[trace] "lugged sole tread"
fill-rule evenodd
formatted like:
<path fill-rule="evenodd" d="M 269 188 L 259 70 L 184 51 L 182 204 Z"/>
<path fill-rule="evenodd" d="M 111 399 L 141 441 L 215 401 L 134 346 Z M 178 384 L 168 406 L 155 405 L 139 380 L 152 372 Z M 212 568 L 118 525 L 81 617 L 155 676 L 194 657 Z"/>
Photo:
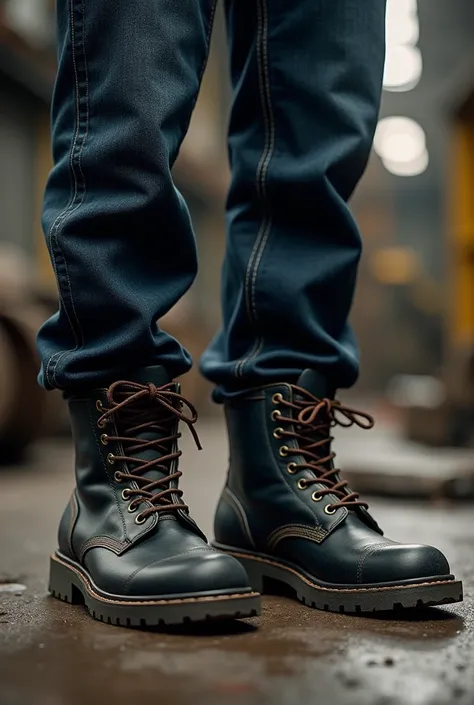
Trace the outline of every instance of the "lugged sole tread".
<path fill-rule="evenodd" d="M 441 579 L 416 583 L 377 587 L 365 586 L 355 588 L 349 587 L 331 589 L 312 582 L 307 577 L 269 557 L 244 553 L 217 545 L 218 549 L 231 555 L 239 560 L 247 571 L 251 584 L 263 594 L 290 594 L 303 604 L 315 609 L 347 614 L 368 614 L 376 612 L 396 612 L 447 605 L 462 601 L 462 583 L 453 579 Z"/>
<path fill-rule="evenodd" d="M 115 605 L 111 600 L 104 602 L 99 595 L 91 594 L 91 587 L 82 578 L 78 570 L 64 563 L 58 558 L 54 556 L 56 570 L 60 565 L 61 574 L 52 575 L 49 590 L 52 596 L 64 602 L 85 605 L 92 619 L 113 625 L 132 628 L 163 627 L 194 624 L 219 620 L 230 620 L 257 617 L 260 613 L 260 596 L 256 593 L 248 592 L 217 595 L 211 598 L 206 595 L 167 601 L 163 600 L 140 602 L 131 601 L 129 606 L 123 601 L 118 601 Z M 62 585 L 61 589 L 55 588 L 55 583 Z M 64 592 L 69 590 L 69 595 Z M 123 614 L 117 614 L 120 610 Z"/>

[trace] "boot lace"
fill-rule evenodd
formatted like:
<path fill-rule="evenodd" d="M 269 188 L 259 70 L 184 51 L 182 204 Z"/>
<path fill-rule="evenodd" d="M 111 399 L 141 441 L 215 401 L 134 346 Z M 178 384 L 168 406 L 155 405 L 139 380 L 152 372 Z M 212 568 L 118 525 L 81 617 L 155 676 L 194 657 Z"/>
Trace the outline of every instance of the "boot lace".
<path fill-rule="evenodd" d="M 177 431 L 176 420 L 184 422 L 189 428 L 199 450 L 201 446 L 194 425 L 197 420 L 197 412 L 193 405 L 177 392 L 173 383 L 158 387 L 151 383 L 144 385 L 127 381 L 117 381 L 108 388 L 107 395 L 108 408 L 103 407 L 98 401 L 98 408 L 104 413 L 98 420 L 98 425 L 103 428 L 108 422 L 115 421 L 117 427 L 123 435 L 114 436 L 103 433 L 102 442 L 120 442 L 124 450 L 124 455 L 108 455 L 109 463 L 121 462 L 126 463 L 127 471 L 116 471 L 115 476 L 116 482 L 135 482 L 139 488 L 126 488 L 123 493 L 124 500 L 130 498 L 129 511 L 133 512 L 143 501 L 151 504 L 136 517 L 136 523 L 142 524 L 152 514 L 162 512 L 188 511 L 188 506 L 181 500 L 183 493 L 179 488 L 171 486 L 172 481 L 177 480 L 182 476 L 182 471 L 170 472 L 171 463 L 183 454 L 179 449 L 173 450 L 182 434 Z M 161 455 L 150 460 L 138 457 L 133 454 L 151 449 L 158 451 Z M 164 477 L 154 480 L 142 475 L 152 469 L 165 473 Z M 158 436 L 150 440 L 136 437 L 145 432 Z M 187 409 L 190 415 L 183 413 Z"/>
<path fill-rule="evenodd" d="M 347 427 L 355 425 L 368 430 L 374 426 L 374 419 L 367 413 L 343 406 L 340 402 L 326 398 L 318 399 L 301 387 L 291 385 L 295 393 L 299 398 L 289 401 L 279 394 L 274 395 L 274 403 L 285 406 L 292 412 L 290 416 L 285 416 L 279 412 L 274 412 L 273 419 L 283 426 L 275 430 L 275 437 L 285 439 L 296 439 L 298 447 L 281 446 L 280 453 L 284 456 L 294 454 L 304 458 L 305 462 L 291 464 L 294 473 L 306 468 L 314 472 L 317 477 L 301 479 L 299 486 L 303 489 L 319 483 L 325 487 L 316 492 L 318 500 L 327 495 L 335 495 L 339 500 L 326 508 L 330 514 L 343 507 L 350 509 L 361 507 L 368 509 L 369 504 L 359 499 L 359 493 L 347 490 L 348 481 L 339 479 L 340 469 L 336 468 L 333 462 L 336 455 L 331 449 L 333 438 L 330 429 L 337 425 Z"/>

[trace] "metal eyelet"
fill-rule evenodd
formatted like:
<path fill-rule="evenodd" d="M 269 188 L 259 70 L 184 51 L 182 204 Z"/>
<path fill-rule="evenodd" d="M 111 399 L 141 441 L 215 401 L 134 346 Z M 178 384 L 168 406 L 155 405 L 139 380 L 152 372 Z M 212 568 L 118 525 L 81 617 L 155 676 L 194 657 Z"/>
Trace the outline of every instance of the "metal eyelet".
<path fill-rule="evenodd" d="M 100 439 L 102 444 L 105 445 L 109 444 L 108 443 L 108 435 L 104 433 L 105 434 L 102 434 Z"/>
<path fill-rule="evenodd" d="M 282 438 L 282 435 L 281 435 L 284 431 L 284 429 L 280 428 L 276 428 L 273 433 L 274 438 L 279 440 L 280 439 Z"/>
<path fill-rule="evenodd" d="M 283 397 L 281 393 L 276 393 L 272 396 L 272 400 L 273 404 L 278 404 L 282 402 L 283 401 Z"/>
<path fill-rule="evenodd" d="M 306 481 L 306 480 L 302 478 L 302 479 L 299 480 L 297 484 L 298 489 L 303 490 L 305 490 L 307 486 Z"/>
<path fill-rule="evenodd" d="M 126 489 L 123 490 L 121 494 L 122 498 L 124 501 L 128 501 L 130 498 L 130 490 L 126 488 Z"/>
<path fill-rule="evenodd" d="M 99 412 L 103 412 L 103 405 L 100 399 L 96 401 L 96 407 Z"/>
<path fill-rule="evenodd" d="M 312 495 L 312 499 L 314 502 L 318 502 L 322 500 L 323 498 L 323 496 L 318 492 L 320 491 L 314 491 Z"/>
<path fill-rule="evenodd" d="M 274 410 L 271 415 L 272 420 L 274 421 L 278 421 L 281 417 L 281 415 L 279 411 L 278 410 Z"/>
<path fill-rule="evenodd" d="M 287 465 L 287 469 L 288 473 L 293 475 L 294 473 L 295 475 L 298 470 L 298 467 L 296 463 L 292 462 L 291 462 Z"/>
<path fill-rule="evenodd" d="M 107 456 L 107 460 L 109 464 L 114 464 L 115 462 L 115 456 L 111 453 L 110 452 Z"/>
<path fill-rule="evenodd" d="M 336 508 L 332 508 L 331 505 L 327 505 L 324 509 L 324 512 L 329 515 L 331 515 L 335 514 L 337 510 Z"/>
<path fill-rule="evenodd" d="M 285 457 L 288 455 L 289 448 L 285 445 L 284 445 L 280 447 L 279 452 L 280 456 Z"/>
<path fill-rule="evenodd" d="M 134 507 L 132 503 L 130 503 L 127 508 L 127 509 L 129 513 L 133 513 L 137 511 L 138 507 L 136 504 Z"/>
<path fill-rule="evenodd" d="M 117 471 L 114 474 L 114 479 L 117 483 L 121 483 L 122 481 L 121 473 Z"/>
<path fill-rule="evenodd" d="M 139 525 L 140 525 L 146 522 L 147 518 L 148 517 L 142 517 L 141 513 L 140 515 L 139 513 L 135 518 L 135 523 Z"/>
<path fill-rule="evenodd" d="M 101 429 L 105 428 L 106 424 L 107 423 L 103 420 L 98 420 L 97 422 L 97 426 Z"/>

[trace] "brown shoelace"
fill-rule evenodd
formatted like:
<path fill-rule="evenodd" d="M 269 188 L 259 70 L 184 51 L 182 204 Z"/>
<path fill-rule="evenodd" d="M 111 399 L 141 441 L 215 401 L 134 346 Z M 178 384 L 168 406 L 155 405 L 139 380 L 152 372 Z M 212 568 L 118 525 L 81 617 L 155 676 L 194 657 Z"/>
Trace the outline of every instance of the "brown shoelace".
<path fill-rule="evenodd" d="M 275 418 L 278 424 L 283 423 L 293 428 L 278 428 L 277 438 L 297 439 L 298 447 L 293 448 L 285 446 L 284 456 L 292 454 L 305 457 L 306 462 L 294 464 L 294 471 L 306 468 L 314 472 L 317 477 L 301 480 L 305 488 L 317 484 L 321 484 L 326 487 L 316 492 L 321 498 L 327 495 L 334 495 L 340 499 L 327 508 L 332 511 L 342 507 L 350 508 L 361 507 L 368 509 L 368 504 L 360 500 L 357 492 L 347 492 L 348 481 L 339 478 L 340 470 L 332 465 L 336 454 L 330 450 L 333 439 L 329 430 L 336 425 L 347 427 L 355 425 L 367 430 L 373 427 L 375 421 L 369 414 L 344 406 L 340 402 L 326 398 L 318 399 L 301 387 L 292 385 L 295 394 L 303 398 L 289 401 L 278 395 L 278 404 L 282 404 L 293 411 L 293 416 L 284 416 L 280 413 Z M 322 458 L 317 452 L 328 452 Z"/>
<path fill-rule="evenodd" d="M 117 436 L 105 435 L 105 442 L 121 442 L 126 455 L 109 455 L 109 461 L 133 464 L 133 469 L 128 468 L 128 472 L 117 471 L 115 475 L 118 482 L 135 482 L 139 488 L 126 488 L 126 497 L 132 499 L 129 506 L 130 511 L 134 511 L 140 503 L 147 502 L 153 505 L 146 508 L 136 518 L 137 523 L 142 523 L 152 514 L 165 511 L 188 510 L 188 506 L 181 500 L 183 491 L 171 486 L 171 482 L 183 476 L 181 471 L 170 473 L 170 464 L 182 455 L 181 450 L 172 450 L 175 443 L 183 435 L 177 431 L 171 433 L 177 419 L 187 424 L 199 450 L 201 446 L 194 425 L 197 419 L 197 413 L 193 405 L 177 392 L 173 383 L 158 387 L 151 383 L 145 385 L 126 381 L 118 381 L 111 385 L 107 392 L 108 409 L 103 408 L 103 415 L 97 420 L 101 426 L 113 418 L 123 435 Z M 153 449 L 161 453 L 160 457 L 149 460 L 134 456 L 136 452 Z M 151 468 L 163 472 L 167 476 L 152 481 L 142 475 Z M 137 438 L 137 435 L 145 432 L 156 434 L 156 438 L 149 440 Z M 186 408 L 190 411 L 190 417 L 182 411 Z"/>

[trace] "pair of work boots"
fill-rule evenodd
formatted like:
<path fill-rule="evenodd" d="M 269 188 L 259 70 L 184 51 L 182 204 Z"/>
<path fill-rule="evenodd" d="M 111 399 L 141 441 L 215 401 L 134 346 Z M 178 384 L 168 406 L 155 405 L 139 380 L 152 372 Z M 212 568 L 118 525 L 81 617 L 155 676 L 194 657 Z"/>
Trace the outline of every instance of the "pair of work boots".
<path fill-rule="evenodd" d="M 372 418 L 335 402 L 323 379 L 313 370 L 303 372 L 297 384 L 281 383 L 264 386 L 227 404 L 226 412 L 230 446 L 230 468 L 215 518 L 215 541 L 211 547 L 191 516 L 180 491 L 179 423 L 187 425 L 200 445 L 194 428 L 196 412 L 161 366 L 139 370 L 127 380 L 68 399 L 75 443 L 77 484 L 59 527 L 59 549 L 51 558 L 50 591 L 58 598 L 73 603 L 85 603 L 93 617 L 115 625 L 134 626 L 164 625 L 218 618 L 250 617 L 259 614 L 260 594 L 279 581 L 292 589 L 299 601 L 316 608 L 340 612 L 360 612 L 442 604 L 462 600 L 462 586 L 455 579 L 443 554 L 434 547 L 402 544 L 386 539 L 359 495 L 348 487 L 333 462 L 331 429 L 334 425 L 372 427 Z"/>

